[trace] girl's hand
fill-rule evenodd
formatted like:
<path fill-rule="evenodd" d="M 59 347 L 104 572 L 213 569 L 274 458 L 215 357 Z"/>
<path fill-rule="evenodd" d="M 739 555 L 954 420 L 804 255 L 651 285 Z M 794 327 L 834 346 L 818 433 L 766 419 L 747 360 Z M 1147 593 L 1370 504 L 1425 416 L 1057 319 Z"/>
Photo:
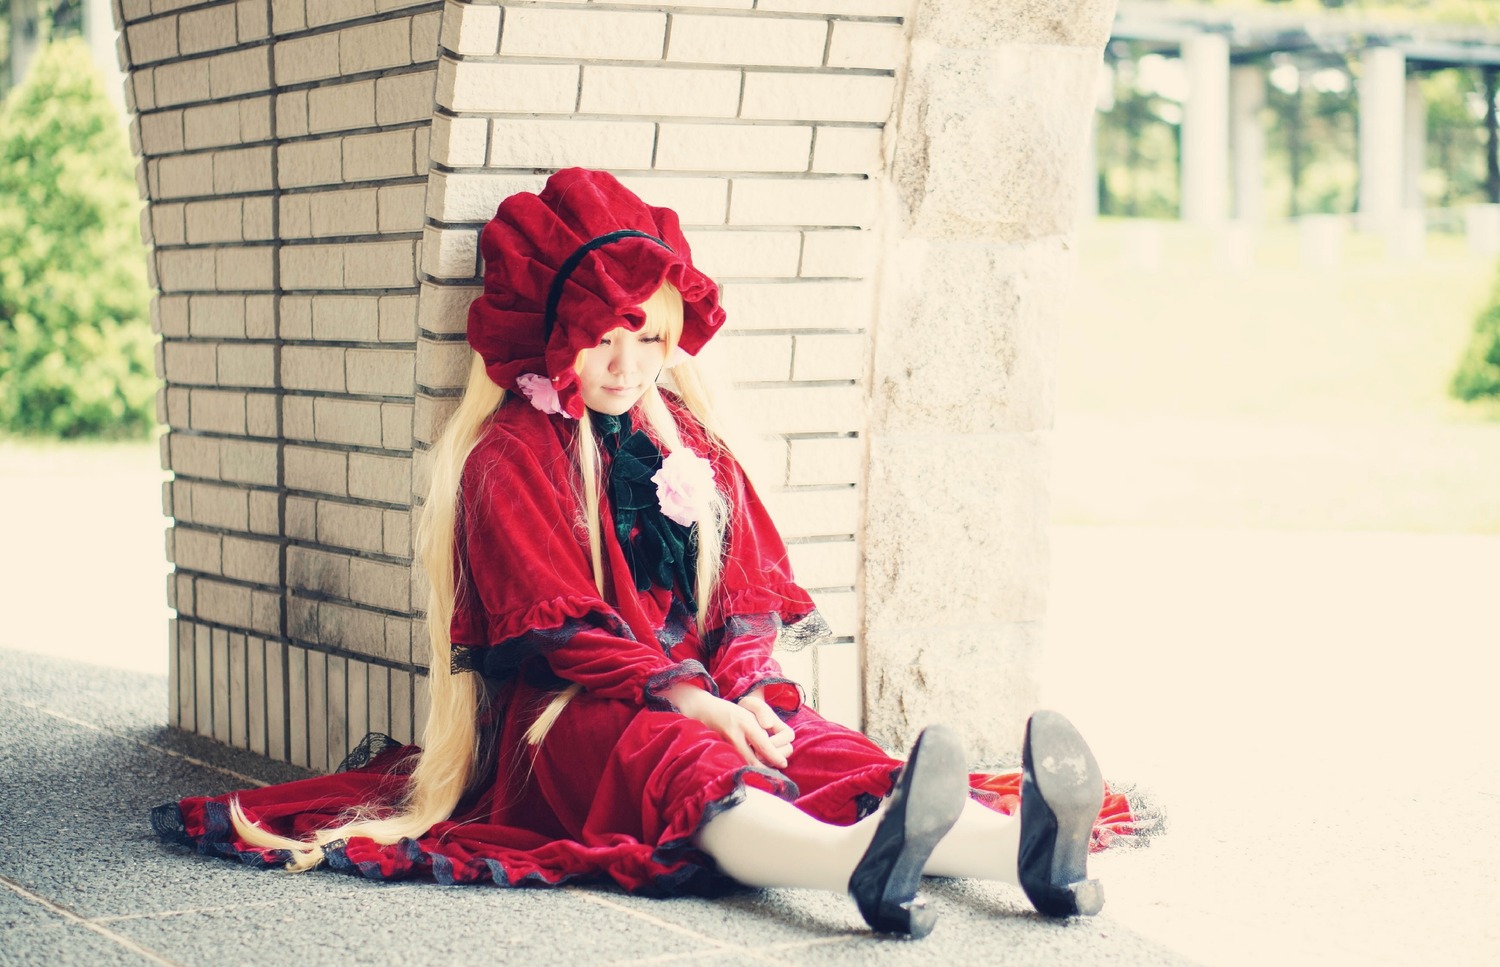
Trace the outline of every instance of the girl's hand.
<path fill-rule="evenodd" d="M 786 737 L 778 740 L 760 723 L 756 711 L 717 697 L 692 684 L 682 683 L 667 690 L 665 697 L 675 705 L 682 714 L 701 723 L 722 736 L 734 746 L 748 764 L 754 766 L 767 765 L 777 768 L 785 768 L 790 747 L 790 729 L 776 719 Z M 762 701 L 771 718 L 777 718 Z"/>
<path fill-rule="evenodd" d="M 768 734 L 772 742 L 782 753 L 785 758 L 792 754 L 792 745 L 795 734 L 791 726 L 781 719 L 772 706 L 763 699 L 764 687 L 753 690 L 739 699 L 737 705 L 748 710 L 755 716 L 757 722 Z"/>

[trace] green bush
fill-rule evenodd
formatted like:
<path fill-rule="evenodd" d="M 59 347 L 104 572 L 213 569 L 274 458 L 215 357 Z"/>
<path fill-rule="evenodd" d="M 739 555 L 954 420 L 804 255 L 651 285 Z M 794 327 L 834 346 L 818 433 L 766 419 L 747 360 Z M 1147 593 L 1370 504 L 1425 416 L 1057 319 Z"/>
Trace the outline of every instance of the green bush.
<path fill-rule="evenodd" d="M 1472 334 L 1451 385 L 1453 395 L 1465 401 L 1473 401 L 1485 398 L 1500 399 L 1500 275 L 1488 304 L 1477 316 Z"/>
<path fill-rule="evenodd" d="M 10 93 L 0 110 L 0 428 L 13 433 L 65 437 L 147 435 L 154 424 L 155 378 L 144 250 L 138 235 L 139 202 L 133 174 L 134 164 L 119 113 L 106 97 L 86 47 L 77 39 L 52 43 L 36 56 L 25 83 Z"/>

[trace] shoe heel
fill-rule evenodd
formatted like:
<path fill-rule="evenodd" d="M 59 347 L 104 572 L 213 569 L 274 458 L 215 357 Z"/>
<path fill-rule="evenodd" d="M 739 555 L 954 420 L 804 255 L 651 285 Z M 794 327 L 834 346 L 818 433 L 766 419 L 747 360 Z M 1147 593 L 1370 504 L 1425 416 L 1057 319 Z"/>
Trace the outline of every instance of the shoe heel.
<path fill-rule="evenodd" d="M 935 910 L 927 906 L 925 898 L 919 895 L 910 901 L 882 904 L 872 926 L 877 932 L 908 935 L 914 939 L 924 938 L 932 932 L 937 921 L 937 914 Z"/>

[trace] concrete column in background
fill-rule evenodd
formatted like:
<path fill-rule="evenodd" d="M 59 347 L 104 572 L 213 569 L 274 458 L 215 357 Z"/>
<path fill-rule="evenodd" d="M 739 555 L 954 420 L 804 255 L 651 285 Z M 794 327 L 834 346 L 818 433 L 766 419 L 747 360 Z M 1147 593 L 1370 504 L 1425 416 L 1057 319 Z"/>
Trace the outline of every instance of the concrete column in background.
<path fill-rule="evenodd" d="M 1407 154 L 1403 130 L 1406 113 L 1405 56 L 1391 47 L 1369 47 L 1362 53 L 1359 86 L 1359 227 L 1365 231 L 1385 231 L 1393 228 L 1402 205 L 1403 185 L 1403 162 Z"/>
<path fill-rule="evenodd" d="M 1205 33 L 1190 38 L 1183 43 L 1182 56 L 1188 77 L 1189 91 L 1184 107 L 1182 130 L 1181 212 L 1184 222 L 1211 227 L 1224 221 L 1228 215 L 1229 151 L 1229 42 L 1223 34 Z"/>
<path fill-rule="evenodd" d="M 1231 110 L 1232 120 L 1230 129 L 1234 192 L 1234 216 L 1237 220 L 1253 224 L 1263 222 L 1265 214 L 1263 176 L 1265 148 L 1265 128 L 1262 115 L 1265 104 L 1265 71 L 1259 64 L 1233 67 L 1231 74 Z"/>
<path fill-rule="evenodd" d="M 906 83 L 897 111 L 891 188 L 886 199 L 883 283 L 873 342 L 863 593 L 867 732 L 886 746 L 903 749 L 929 721 L 956 725 L 980 761 L 1008 757 L 1018 748 L 1023 720 L 1036 702 L 1048 578 L 1049 445 L 1053 421 L 1055 353 L 1062 302 L 1074 269 L 1072 241 L 1102 51 L 1115 7 L 1113 0 L 1069 0 L 1065 16 L 1054 5 L 919 0 L 915 10 Z"/>
<path fill-rule="evenodd" d="M 1403 209 L 1420 209 L 1424 207 L 1421 180 L 1426 168 L 1427 128 L 1427 107 L 1418 76 L 1413 75 L 1406 78 L 1405 85 L 1404 120 L 1404 135 L 1405 149 L 1403 163 Z"/>

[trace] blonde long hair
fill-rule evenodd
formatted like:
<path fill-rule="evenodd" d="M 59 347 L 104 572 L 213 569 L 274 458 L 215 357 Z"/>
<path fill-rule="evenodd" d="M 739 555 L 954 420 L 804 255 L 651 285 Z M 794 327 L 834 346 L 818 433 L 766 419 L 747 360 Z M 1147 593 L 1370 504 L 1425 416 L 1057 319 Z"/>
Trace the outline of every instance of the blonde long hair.
<path fill-rule="evenodd" d="M 321 865 L 327 844 L 357 836 L 388 844 L 424 835 L 436 824 L 449 818 L 475 777 L 480 745 L 477 724 L 487 694 L 480 675 L 468 672 L 453 674 L 450 629 L 458 578 L 454 568 L 457 513 L 463 468 L 493 412 L 504 402 L 506 392 L 489 378 L 482 359 L 475 353 L 463 397 L 430 452 L 430 485 L 416 537 L 417 559 L 426 572 L 430 588 L 426 617 L 431 657 L 428 672 L 430 702 L 423 749 L 410 776 L 403 799 L 393 809 L 367 805 L 356 808 L 338 824 L 300 840 L 279 836 L 252 824 L 235 798 L 228 804 L 234 828 L 242 840 L 260 848 L 290 851 L 288 869 L 302 871 Z M 587 527 L 589 553 L 596 590 L 606 596 L 599 509 L 599 454 L 589 418 L 577 421 L 575 463 L 579 470 L 578 488 Z M 715 493 L 699 511 L 696 587 L 698 627 L 702 633 L 721 566 L 728 506 L 721 493 Z M 664 335 L 670 355 L 683 329 L 681 293 L 665 281 L 642 305 L 648 318 L 643 331 Z M 677 363 L 669 372 L 686 407 L 708 431 L 711 447 L 720 445 L 709 399 L 692 359 Z M 665 454 L 685 446 L 676 423 L 655 385 L 642 398 L 641 411 Z M 581 687 L 574 684 L 557 694 L 527 731 L 527 742 L 538 745 Z"/>

